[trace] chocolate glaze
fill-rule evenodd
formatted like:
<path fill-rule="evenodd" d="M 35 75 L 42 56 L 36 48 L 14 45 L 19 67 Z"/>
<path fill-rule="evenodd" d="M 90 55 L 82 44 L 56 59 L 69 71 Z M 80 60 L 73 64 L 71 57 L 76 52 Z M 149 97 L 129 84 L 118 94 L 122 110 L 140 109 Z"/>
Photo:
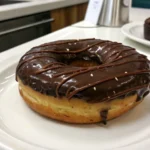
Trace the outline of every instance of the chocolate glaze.
<path fill-rule="evenodd" d="M 107 120 L 108 110 L 104 110 L 100 112 L 100 115 L 102 119 L 102 122 L 105 126 L 107 124 Z"/>
<path fill-rule="evenodd" d="M 24 55 L 20 60 L 18 66 L 16 70 L 16 75 L 21 79 L 24 84 L 29 86 L 36 91 L 43 93 L 41 94 L 51 95 L 57 97 L 65 96 L 69 99 L 74 97 L 94 103 L 106 101 L 114 99 L 120 97 L 125 97 L 137 92 L 138 99 L 142 99 L 145 95 L 149 93 L 150 74 L 150 70 L 149 61 L 146 56 L 138 53 L 135 49 L 128 46 L 125 46 L 120 43 L 108 41 L 97 39 L 84 39 L 82 40 L 66 40 L 47 43 L 33 48 Z M 75 60 L 83 60 L 87 62 L 91 61 L 95 61 L 97 64 L 97 66 L 87 67 L 83 67 L 71 66 L 70 63 Z"/>
<path fill-rule="evenodd" d="M 150 40 L 150 18 L 148 18 L 145 20 L 144 27 L 144 38 L 148 40 Z"/>

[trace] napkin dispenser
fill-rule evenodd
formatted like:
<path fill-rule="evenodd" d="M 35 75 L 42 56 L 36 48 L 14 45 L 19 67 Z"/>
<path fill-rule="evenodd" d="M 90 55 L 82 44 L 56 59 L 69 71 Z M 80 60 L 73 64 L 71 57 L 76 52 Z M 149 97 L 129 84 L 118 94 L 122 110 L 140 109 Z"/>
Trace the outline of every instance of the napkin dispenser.
<path fill-rule="evenodd" d="M 98 24 L 99 25 L 113 27 L 118 27 L 123 25 L 129 22 L 129 11 L 131 4 L 132 0 L 103 0 L 102 8 L 100 14 Z"/>

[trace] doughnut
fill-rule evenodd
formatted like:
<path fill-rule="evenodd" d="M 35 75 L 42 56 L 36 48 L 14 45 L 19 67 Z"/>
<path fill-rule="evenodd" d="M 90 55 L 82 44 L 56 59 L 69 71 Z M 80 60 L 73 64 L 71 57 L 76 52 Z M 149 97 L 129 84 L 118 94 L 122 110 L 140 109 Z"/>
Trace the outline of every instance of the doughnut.
<path fill-rule="evenodd" d="M 149 94 L 150 72 L 149 61 L 145 55 L 138 53 L 135 49 L 128 46 L 125 46 L 120 43 L 111 41 L 91 38 L 92 39 L 83 39 L 77 40 L 73 39 L 69 40 L 61 40 L 47 43 L 34 47 L 23 55 L 20 60 L 16 69 L 16 79 L 18 83 L 20 94 L 29 107 L 39 114 L 52 119 L 70 123 L 78 123 L 82 124 L 87 123 L 94 123 L 101 122 L 106 124 L 108 120 L 118 117 L 130 110 L 143 101 L 144 97 Z"/>
<path fill-rule="evenodd" d="M 150 18 L 147 18 L 144 23 L 144 37 L 145 39 L 150 40 Z"/>

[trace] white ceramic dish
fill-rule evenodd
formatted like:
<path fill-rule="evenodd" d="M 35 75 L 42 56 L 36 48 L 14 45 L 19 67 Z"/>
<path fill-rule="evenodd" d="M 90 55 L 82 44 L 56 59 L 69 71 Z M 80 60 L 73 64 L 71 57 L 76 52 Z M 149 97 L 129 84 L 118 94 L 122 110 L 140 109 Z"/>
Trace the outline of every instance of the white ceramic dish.
<path fill-rule="evenodd" d="M 17 82 L 15 80 L 15 70 L 19 56 L 15 55 L 17 56 L 10 57 L 8 62 L 13 62 L 9 65 L 6 64 L 8 61 L 7 59 L 0 63 L 0 122 L 0 140 L 1 142 L 0 146 L 4 147 L 4 149 L 15 150 L 34 150 L 32 149 L 41 150 L 59 150 L 66 149 L 64 150 L 76 149 L 89 150 L 87 149 L 102 150 L 134 150 L 145 149 L 145 147 L 149 148 L 150 144 L 149 140 L 150 134 L 150 100 L 149 102 L 150 95 L 146 97 L 145 101 L 134 109 L 122 116 L 118 118 L 108 122 L 106 126 L 101 124 L 85 125 L 80 125 L 68 124 L 59 122 L 49 119 L 43 117 L 34 112 L 29 108 L 27 106 L 19 95 Z"/>
<path fill-rule="evenodd" d="M 140 43 L 145 45 L 150 46 L 150 41 L 149 41 L 145 39 L 144 38 L 144 31 L 143 24 L 145 23 L 141 22 L 133 22 L 128 24 L 127 24 L 122 27 L 121 30 L 124 35 L 133 40 Z"/>

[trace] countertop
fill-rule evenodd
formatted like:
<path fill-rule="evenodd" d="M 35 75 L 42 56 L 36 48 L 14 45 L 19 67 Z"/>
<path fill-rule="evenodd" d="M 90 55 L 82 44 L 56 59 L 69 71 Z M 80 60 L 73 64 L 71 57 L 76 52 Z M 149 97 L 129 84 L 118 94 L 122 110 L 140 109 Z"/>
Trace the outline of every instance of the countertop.
<path fill-rule="evenodd" d="M 19 0 L 21 1 L 25 1 L 27 2 L 17 3 L 18 4 L 2 5 L 0 7 L 0 21 L 1 21 L 14 18 L 28 15 L 36 13 L 44 12 L 45 11 L 49 11 L 55 9 L 69 6 L 79 4 L 86 2 L 88 2 L 88 0 Z"/>

